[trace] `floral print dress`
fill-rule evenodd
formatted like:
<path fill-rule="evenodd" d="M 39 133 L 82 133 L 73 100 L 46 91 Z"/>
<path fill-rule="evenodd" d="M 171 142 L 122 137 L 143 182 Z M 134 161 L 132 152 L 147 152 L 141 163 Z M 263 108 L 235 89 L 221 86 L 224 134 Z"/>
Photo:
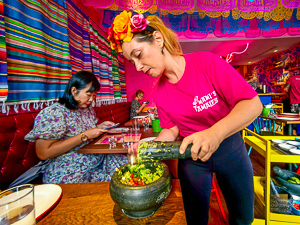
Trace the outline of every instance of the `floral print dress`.
<path fill-rule="evenodd" d="M 128 162 L 127 157 L 119 154 L 78 154 L 77 150 L 93 140 L 88 140 L 87 142 L 83 142 L 65 153 L 51 159 L 47 169 L 43 176 L 43 183 L 74 183 L 97 182 L 109 182 L 116 168 L 118 168 Z M 65 140 L 86 131 L 91 128 L 95 128 L 98 121 L 95 115 L 93 108 L 87 108 L 72 110 L 69 109 L 59 103 L 56 103 L 42 110 L 36 117 L 33 129 L 25 136 L 25 140 L 33 142 L 37 139 L 54 140 Z"/>

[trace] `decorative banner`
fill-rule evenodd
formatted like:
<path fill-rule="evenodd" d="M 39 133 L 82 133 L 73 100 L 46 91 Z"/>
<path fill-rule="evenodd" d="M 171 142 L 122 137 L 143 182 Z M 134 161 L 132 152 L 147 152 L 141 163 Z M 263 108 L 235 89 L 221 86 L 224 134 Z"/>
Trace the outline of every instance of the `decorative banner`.
<path fill-rule="evenodd" d="M 169 14 L 160 16 L 166 25 L 167 26 L 177 33 L 178 36 L 184 36 L 191 39 L 201 39 L 206 38 L 209 33 L 214 33 L 215 36 L 220 38 L 225 37 L 230 37 L 234 36 L 238 33 L 244 33 L 246 38 L 253 38 L 261 36 L 270 37 L 277 37 L 287 33 L 291 35 L 299 35 L 300 22 L 297 18 L 297 10 L 294 10 L 292 15 L 288 15 L 289 20 L 272 20 L 271 16 L 266 22 L 264 18 L 257 19 L 253 16 L 254 19 L 245 19 L 241 17 L 236 18 L 235 16 L 234 9 L 228 13 L 222 12 L 218 18 L 212 18 L 205 15 L 201 19 L 196 11 L 191 15 L 186 13 L 178 15 Z M 115 11 L 104 10 L 103 26 L 107 28 L 111 26 Z M 279 21 L 284 21 L 279 30 L 280 25 Z M 293 12 L 288 9 L 288 13 Z M 272 11 L 276 12 L 278 8 Z M 145 16 L 151 14 L 145 13 Z M 278 18 L 280 14 L 275 17 Z M 267 15 L 267 12 L 263 13 Z"/>
<path fill-rule="evenodd" d="M 134 10 L 146 10 L 151 8 L 153 4 L 153 0 L 115 0 L 116 4 L 117 5 L 121 8 L 123 9 Z"/>
<path fill-rule="evenodd" d="M 20 103 L 41 102 L 48 100 L 55 100 L 63 94 L 65 87 L 71 76 L 67 19 L 66 9 L 61 5 L 63 2 L 59 0 L 59 4 L 53 0 L 37 0 L 33 1 L 29 0 L 4 0 L 5 30 L 7 50 L 8 85 L 9 85 L 8 101 Z M 35 107 L 42 106 L 42 102 L 40 105 L 35 104 Z"/>
<path fill-rule="evenodd" d="M 83 5 L 87 6 L 91 6 L 98 7 L 106 8 L 110 6 L 114 3 L 114 0 L 82 0 Z"/>
<path fill-rule="evenodd" d="M 281 0 L 282 4 L 287 8 L 300 8 L 300 0 Z"/>
<path fill-rule="evenodd" d="M 6 50 L 5 31 L 3 6 L 3 0 L 0 0 L 0 101 L 4 102 L 5 101 L 7 100 L 8 91 L 7 74 L 7 57 Z"/>
<path fill-rule="evenodd" d="M 83 70 L 92 71 L 91 58 L 90 52 L 89 33 L 89 19 L 71 0 L 67 0 L 68 27 L 69 34 L 70 52 L 72 75 L 79 71 Z"/>
<path fill-rule="evenodd" d="M 157 0 L 157 6 L 162 9 L 169 10 L 177 10 L 186 11 L 194 7 L 194 1 L 178 0 Z"/>
<path fill-rule="evenodd" d="M 196 12 L 191 15 L 191 18 L 189 22 L 189 28 L 184 34 L 185 37 L 190 38 L 199 39 L 197 38 L 202 39 L 207 37 L 208 33 L 213 33 L 215 29 L 216 23 L 217 18 L 211 18 L 207 16 L 206 16 L 202 19 L 199 18 L 198 13 L 196 13 Z"/>
<path fill-rule="evenodd" d="M 288 28 L 287 33 L 288 31 L 288 34 L 292 36 L 299 35 L 300 35 L 300 20 L 297 20 L 297 11 L 295 10 L 292 17 L 291 16 L 290 20 L 284 20 L 284 27 Z"/>
<path fill-rule="evenodd" d="M 166 15 L 162 15 L 162 20 L 167 27 L 176 32 L 179 33 L 178 35 L 180 35 L 181 32 L 185 32 L 187 30 L 188 20 L 188 14 L 186 13 L 179 15 L 174 15 L 170 14 Z"/>
<path fill-rule="evenodd" d="M 197 4 L 198 8 L 202 9 L 202 10 L 214 12 L 221 11 L 225 11 L 232 10 L 235 6 L 236 2 L 235 1 L 237 0 L 197 0 Z M 246 1 L 248 0 L 244 0 Z"/>
<path fill-rule="evenodd" d="M 273 9 L 277 6 L 278 2 L 278 0 L 252 0 L 254 1 L 246 0 L 237 0 L 237 8 L 242 11 L 245 12 L 252 12 L 265 11 L 269 11 Z"/>

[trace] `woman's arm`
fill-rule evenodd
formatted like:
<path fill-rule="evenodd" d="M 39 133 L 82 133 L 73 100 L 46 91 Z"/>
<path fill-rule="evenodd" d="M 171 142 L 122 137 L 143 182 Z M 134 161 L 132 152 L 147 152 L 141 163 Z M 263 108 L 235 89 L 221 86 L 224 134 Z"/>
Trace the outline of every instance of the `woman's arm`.
<path fill-rule="evenodd" d="M 79 134 L 65 140 L 56 140 L 58 139 L 53 140 L 37 139 L 36 142 L 36 152 L 38 157 L 42 160 L 44 160 L 58 156 L 68 151 L 78 145 L 82 142 L 81 138 L 81 134 Z M 106 132 L 106 130 L 101 129 L 97 128 L 93 128 L 84 132 L 84 134 L 89 138 L 87 139 L 92 139 L 97 137 L 104 132 Z"/>
<path fill-rule="evenodd" d="M 191 143 L 193 143 L 193 146 L 191 150 L 192 154 L 192 157 L 195 161 L 198 158 L 203 161 L 207 161 L 210 157 L 217 149 L 222 141 L 226 138 L 239 131 L 243 129 L 254 121 L 255 118 L 261 113 L 262 109 L 262 104 L 258 96 L 257 96 L 249 100 L 242 100 L 237 103 L 229 114 L 225 117 L 219 121 L 210 128 L 193 134 L 189 136 L 184 139 L 180 149 L 181 154 L 185 152 L 186 147 Z M 198 152 L 201 147 L 201 151 L 198 155 Z"/>
<path fill-rule="evenodd" d="M 177 139 L 175 138 L 177 138 L 179 134 L 179 130 L 177 126 L 174 126 L 174 127 L 167 129 L 163 129 L 154 141 L 173 141 Z"/>
<path fill-rule="evenodd" d="M 138 113 L 142 112 L 143 108 L 148 104 L 142 104 L 140 108 L 134 112 Z"/>

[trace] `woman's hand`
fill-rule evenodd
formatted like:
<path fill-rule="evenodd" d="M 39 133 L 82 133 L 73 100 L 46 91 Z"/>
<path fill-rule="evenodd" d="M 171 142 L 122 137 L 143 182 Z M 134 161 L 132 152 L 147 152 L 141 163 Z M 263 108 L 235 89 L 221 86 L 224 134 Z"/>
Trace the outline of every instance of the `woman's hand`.
<path fill-rule="evenodd" d="M 104 129 L 106 129 L 107 128 L 115 125 L 115 123 L 111 121 L 106 121 L 102 122 L 102 123 L 97 125 L 97 128 Z"/>
<path fill-rule="evenodd" d="M 138 149 L 138 145 L 142 142 L 140 141 L 138 142 L 134 142 L 128 149 L 128 154 L 132 155 L 131 154 L 137 155 Z"/>
<path fill-rule="evenodd" d="M 87 130 L 83 133 L 89 138 L 87 139 L 92 139 L 97 137 L 103 133 L 108 131 L 107 130 L 98 128 L 92 128 Z"/>
<path fill-rule="evenodd" d="M 199 159 L 204 162 L 208 160 L 211 156 L 217 149 L 224 138 L 220 137 L 220 136 L 217 131 L 211 128 L 207 129 L 199 132 L 197 132 L 185 138 L 184 139 L 181 145 L 180 149 L 180 153 L 183 154 L 189 144 L 193 143 L 193 145 L 191 149 L 191 153 L 192 159 L 196 161 L 198 159 Z M 200 153 L 199 151 L 200 148 Z"/>

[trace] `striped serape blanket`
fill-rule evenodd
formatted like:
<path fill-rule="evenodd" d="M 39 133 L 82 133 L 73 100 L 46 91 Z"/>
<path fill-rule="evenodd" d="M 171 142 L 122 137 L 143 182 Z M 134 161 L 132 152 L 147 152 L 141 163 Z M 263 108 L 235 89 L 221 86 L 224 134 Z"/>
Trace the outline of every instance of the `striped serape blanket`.
<path fill-rule="evenodd" d="M 68 38 L 67 15 L 63 0 L 4 0 L 5 30 L 7 49 L 8 86 L 9 86 L 8 101 L 19 103 L 26 103 L 43 101 L 48 100 L 54 100 L 61 96 L 67 83 L 71 76 L 71 71 L 69 49 Z"/>
<path fill-rule="evenodd" d="M 7 58 L 6 51 L 5 32 L 4 19 L 3 4 L 3 0 L 0 0 L 0 102 L 1 100 L 3 102 L 7 100 L 8 91 L 7 74 Z"/>
<path fill-rule="evenodd" d="M 119 76 L 121 91 L 121 93 L 123 101 L 127 101 L 126 85 L 125 74 L 124 57 L 123 55 L 119 54 L 118 54 L 119 70 Z"/>
<path fill-rule="evenodd" d="M 89 19 L 71 0 L 67 0 L 67 7 L 68 23 L 70 50 L 71 65 L 72 71 L 72 75 L 79 71 L 83 70 L 92 71 L 92 67 L 90 50 L 89 35 L 89 31 L 90 27 L 89 23 Z"/>
<path fill-rule="evenodd" d="M 114 99 L 118 101 L 118 100 L 122 99 L 121 92 L 121 90 L 119 78 L 119 68 L 118 63 L 117 52 L 113 50 L 112 51 L 112 72 L 113 76 L 112 79 L 113 83 L 113 87 Z"/>

